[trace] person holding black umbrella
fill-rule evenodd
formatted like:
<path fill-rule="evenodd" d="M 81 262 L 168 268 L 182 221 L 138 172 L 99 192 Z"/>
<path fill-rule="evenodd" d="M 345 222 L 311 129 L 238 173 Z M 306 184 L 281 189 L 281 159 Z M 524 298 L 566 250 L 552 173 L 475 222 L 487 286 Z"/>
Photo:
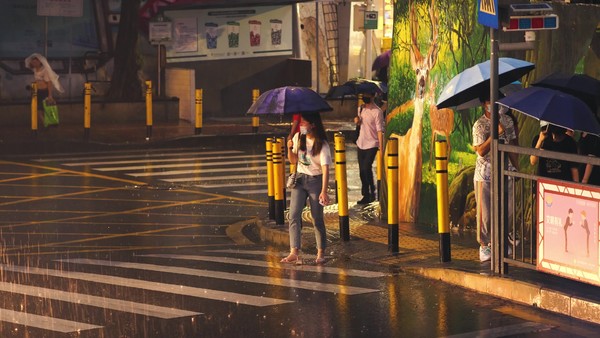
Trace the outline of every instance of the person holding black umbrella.
<path fill-rule="evenodd" d="M 373 175 L 373 163 L 376 157 L 377 151 L 381 150 L 381 146 L 383 143 L 384 123 L 383 112 L 381 108 L 374 103 L 374 92 L 367 92 L 363 93 L 363 105 L 359 106 L 358 115 L 354 119 L 355 124 L 361 128 L 356 142 L 357 146 L 357 153 L 361 183 L 361 189 L 362 199 L 356 202 L 358 204 L 367 204 L 376 200 L 376 196 L 375 185 Z"/>
<path fill-rule="evenodd" d="M 477 239 L 480 245 L 479 254 L 481 263 L 491 260 L 491 250 L 490 246 L 491 240 L 490 228 L 491 220 L 491 180 L 492 170 L 490 153 L 492 140 L 491 125 L 491 105 L 488 99 L 480 98 L 484 112 L 481 116 L 475 123 L 473 127 L 473 147 L 477 155 L 474 177 L 474 181 L 477 215 Z M 502 112 L 499 116 L 498 127 L 499 141 L 508 144 L 515 144 L 517 137 L 513 120 Z M 508 170 L 517 171 L 517 159 L 514 153 L 509 156 L 510 160 Z"/>
<path fill-rule="evenodd" d="M 329 168 L 332 163 L 331 153 L 326 134 L 320 115 L 316 113 L 301 113 L 300 132 L 295 134 L 293 138 L 287 141 L 289 163 L 297 164 L 297 181 L 291 192 L 289 219 L 290 252 L 288 256 L 282 259 L 281 263 L 297 264 L 301 262 L 299 255 L 301 244 L 301 229 L 302 211 L 308 198 L 314 226 L 317 250 L 316 264 L 321 264 L 325 262 L 324 251 L 326 247 L 326 232 L 324 220 L 323 207 L 329 204 L 329 198 L 327 192 L 329 177 Z"/>

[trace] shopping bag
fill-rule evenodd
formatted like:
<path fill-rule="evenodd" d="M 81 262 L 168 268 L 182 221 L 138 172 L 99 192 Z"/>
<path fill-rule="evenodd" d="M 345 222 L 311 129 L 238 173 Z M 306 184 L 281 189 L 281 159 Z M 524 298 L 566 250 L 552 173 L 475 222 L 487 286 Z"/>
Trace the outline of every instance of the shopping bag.
<path fill-rule="evenodd" d="M 50 125 L 58 125 L 59 123 L 58 107 L 55 103 L 53 104 L 48 103 L 47 100 L 43 100 L 44 116 L 44 127 L 48 127 Z"/>

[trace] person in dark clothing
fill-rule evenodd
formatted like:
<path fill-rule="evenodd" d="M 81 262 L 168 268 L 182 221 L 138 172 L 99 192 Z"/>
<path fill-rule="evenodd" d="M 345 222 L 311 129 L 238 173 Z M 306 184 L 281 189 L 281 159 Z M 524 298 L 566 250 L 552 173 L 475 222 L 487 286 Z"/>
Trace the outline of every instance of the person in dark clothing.
<path fill-rule="evenodd" d="M 534 138 L 532 146 L 538 149 L 575 154 L 577 154 L 577 145 L 574 139 L 570 136 L 566 134 L 566 129 L 557 125 L 549 124 L 546 129 L 542 129 L 539 134 Z M 570 181 L 579 182 L 579 177 L 578 164 L 574 162 L 543 157 L 541 158 L 532 155 L 530 158 L 531 165 L 538 164 L 537 175 L 550 178 Z"/>
<path fill-rule="evenodd" d="M 600 139 L 597 135 L 589 134 L 584 132 L 581 136 L 578 143 L 579 147 L 579 154 L 586 156 L 600 157 Z M 582 178 L 581 182 L 584 183 L 600 186 L 600 168 L 596 166 L 596 167 L 590 164 L 586 164 L 581 167 Z"/>

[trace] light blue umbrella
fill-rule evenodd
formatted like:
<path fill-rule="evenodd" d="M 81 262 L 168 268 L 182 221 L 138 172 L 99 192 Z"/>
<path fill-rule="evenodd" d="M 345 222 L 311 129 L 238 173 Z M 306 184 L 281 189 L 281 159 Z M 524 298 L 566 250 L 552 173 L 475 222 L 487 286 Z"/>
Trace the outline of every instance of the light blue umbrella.
<path fill-rule="evenodd" d="M 600 135 L 600 125 L 597 120 L 595 115 L 583 101 L 571 95 L 556 90 L 540 87 L 529 87 L 497 101 L 498 104 L 513 109 L 530 116 L 568 129 L 587 132 L 596 135 Z"/>
<path fill-rule="evenodd" d="M 488 60 L 471 67 L 456 75 L 444 88 L 437 102 L 437 108 L 455 108 L 470 101 L 481 98 L 489 98 L 490 88 L 490 61 Z M 498 75 L 499 87 L 504 87 L 519 79 L 530 71 L 535 68 L 535 64 L 525 61 L 512 58 L 499 58 L 498 63 Z"/>

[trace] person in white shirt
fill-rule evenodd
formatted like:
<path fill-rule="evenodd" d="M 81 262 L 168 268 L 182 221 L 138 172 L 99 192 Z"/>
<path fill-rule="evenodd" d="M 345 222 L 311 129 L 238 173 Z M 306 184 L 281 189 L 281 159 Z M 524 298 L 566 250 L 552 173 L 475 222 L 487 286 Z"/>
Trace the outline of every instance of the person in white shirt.
<path fill-rule="evenodd" d="M 296 184 L 291 193 L 289 220 L 290 254 L 281 260 L 282 263 L 297 263 L 301 262 L 299 255 L 301 244 L 301 227 L 302 213 L 308 197 L 314 228 L 317 250 L 316 264 L 321 264 L 325 262 L 324 252 L 326 245 L 326 232 L 323 211 L 323 207 L 329 204 L 329 198 L 327 192 L 329 176 L 329 168 L 332 163 L 331 152 L 324 127 L 319 114 L 303 114 L 300 123 L 300 132 L 295 134 L 293 138 L 287 141 L 289 163 L 297 164 L 297 179 Z"/>
<path fill-rule="evenodd" d="M 55 100 L 53 95 L 55 90 L 59 92 L 65 92 L 58 79 L 59 77 L 53 70 L 45 57 L 38 53 L 33 53 L 25 59 L 25 66 L 33 71 L 35 80 L 37 87 L 37 91 L 38 113 L 40 117 L 40 121 L 43 122 L 43 101 L 47 99 L 47 104 L 55 104 Z"/>
<path fill-rule="evenodd" d="M 374 102 L 373 97 L 373 93 L 363 93 L 363 100 L 364 104 L 358 108 L 358 115 L 354 119 L 355 124 L 360 126 L 359 136 L 356 142 L 358 148 L 357 153 L 361 183 L 361 189 L 362 199 L 357 202 L 357 204 L 367 204 L 376 200 L 376 192 L 372 169 L 373 163 L 376 157 L 377 151 L 381 150 L 381 145 L 383 144 L 384 124 L 383 112 Z"/>

